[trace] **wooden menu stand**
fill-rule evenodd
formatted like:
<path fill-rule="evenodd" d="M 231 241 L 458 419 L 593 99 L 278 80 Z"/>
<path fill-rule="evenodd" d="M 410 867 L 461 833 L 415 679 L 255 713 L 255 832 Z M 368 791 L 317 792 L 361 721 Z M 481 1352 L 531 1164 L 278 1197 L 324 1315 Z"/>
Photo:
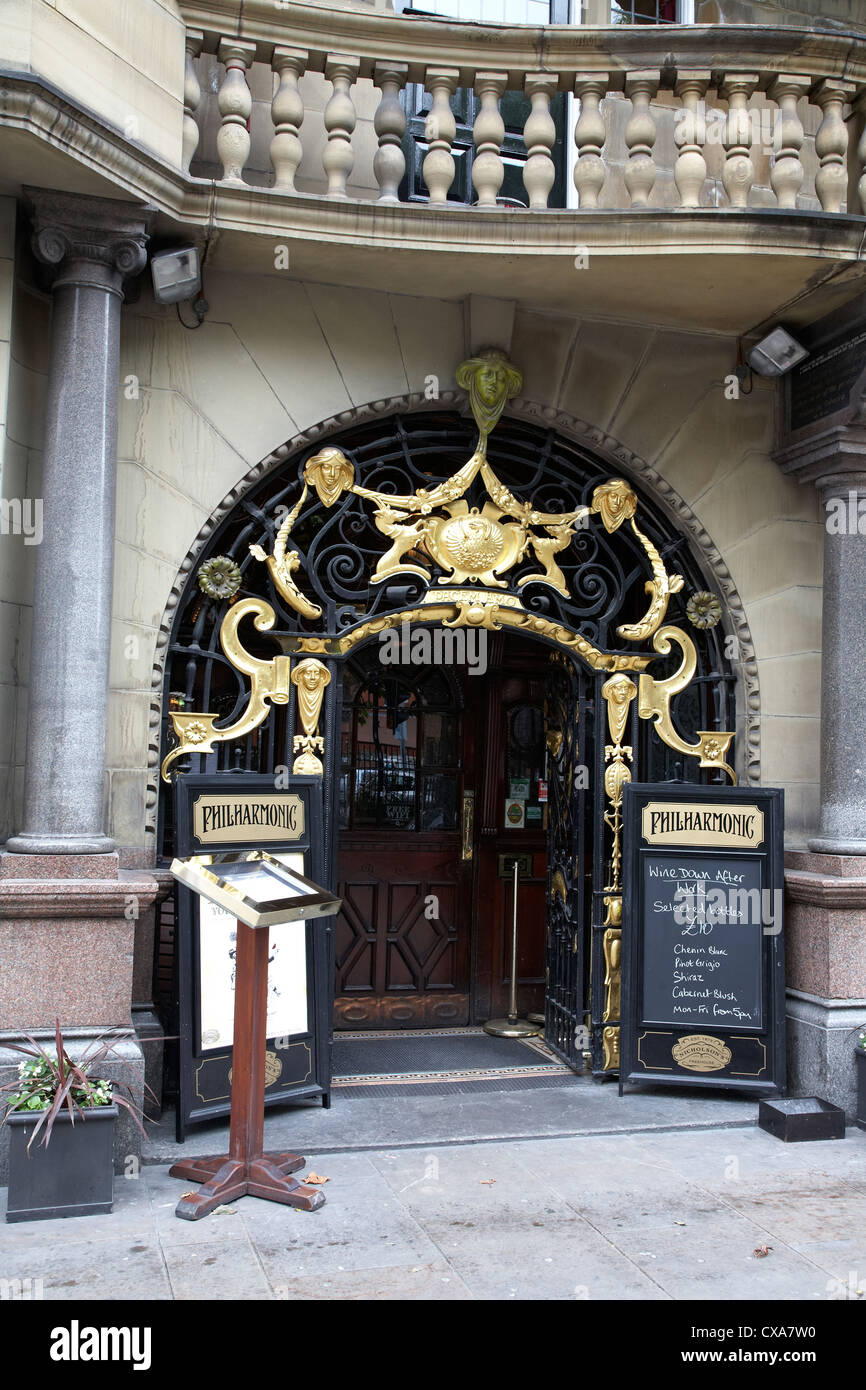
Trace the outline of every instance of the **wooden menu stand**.
<path fill-rule="evenodd" d="M 263 1144 L 269 931 L 253 928 L 237 920 L 233 1062 L 229 1154 L 177 1162 L 169 1170 L 170 1176 L 202 1184 L 200 1190 L 183 1194 L 174 1213 L 181 1219 L 198 1220 L 220 1206 L 247 1194 L 312 1212 L 325 1204 L 324 1193 L 317 1187 L 306 1186 L 290 1175 L 305 1166 L 305 1158 L 291 1153 L 263 1153 Z"/>

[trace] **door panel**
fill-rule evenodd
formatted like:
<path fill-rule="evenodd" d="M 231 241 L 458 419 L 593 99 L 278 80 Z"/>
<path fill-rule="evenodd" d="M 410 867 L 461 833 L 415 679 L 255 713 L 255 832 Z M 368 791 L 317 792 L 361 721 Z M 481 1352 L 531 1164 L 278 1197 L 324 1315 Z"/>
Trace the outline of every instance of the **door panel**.
<path fill-rule="evenodd" d="M 461 858 L 462 839 L 458 822 L 467 736 L 461 682 L 454 672 L 415 666 L 382 668 L 374 658 L 349 669 L 344 688 L 338 892 L 345 901 L 336 921 L 336 984 L 335 1027 L 385 1028 L 467 1024 L 469 1020 L 469 958 L 472 864 Z"/>
<path fill-rule="evenodd" d="M 518 1008 L 521 1013 L 542 1011 L 544 995 L 544 943 L 546 908 L 546 805 L 538 799 L 539 783 L 544 781 L 544 692 L 547 652 L 540 644 L 512 639 L 489 644 L 495 655 L 482 694 L 483 711 L 478 724 L 484 731 L 477 772 L 481 813 L 477 845 L 477 936 L 473 1020 L 478 1022 L 507 1013 L 509 1002 L 513 893 L 512 872 L 500 861 L 517 855 L 526 857 L 526 866 L 518 881 Z M 506 800 L 516 782 L 527 782 L 522 826 L 506 823 Z"/>

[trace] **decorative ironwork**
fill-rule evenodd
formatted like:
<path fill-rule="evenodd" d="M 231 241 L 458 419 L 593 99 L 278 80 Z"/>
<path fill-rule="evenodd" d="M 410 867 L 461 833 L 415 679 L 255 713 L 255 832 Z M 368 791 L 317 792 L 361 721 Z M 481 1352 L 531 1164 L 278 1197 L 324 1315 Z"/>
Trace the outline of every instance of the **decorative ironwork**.
<path fill-rule="evenodd" d="M 590 1044 L 587 1023 L 587 922 L 589 903 L 584 859 L 587 819 L 588 779 L 583 775 L 591 741 L 591 719 L 587 719 L 586 680 L 572 658 L 552 652 L 545 706 L 545 739 L 548 752 L 548 901 L 546 935 L 545 1035 L 550 1046 L 569 1064 L 582 1068 L 583 1054 Z"/>
<path fill-rule="evenodd" d="M 681 647 L 683 659 L 677 671 L 666 679 L 657 679 L 645 674 L 640 676 L 639 699 L 639 713 L 642 719 L 653 719 L 658 736 L 671 748 L 690 757 L 697 758 L 701 767 L 720 769 L 729 776 L 733 785 L 737 783 L 736 773 L 724 759 L 734 735 L 732 731 L 698 731 L 698 744 L 691 745 L 678 733 L 673 724 L 670 707 L 671 697 L 689 685 L 696 672 L 697 656 L 694 644 L 684 631 L 674 626 L 667 626 L 658 631 L 652 640 L 656 650 L 665 655 L 671 651 L 671 639 Z"/>
<path fill-rule="evenodd" d="M 297 704 L 304 733 L 293 738 L 293 750 L 297 754 L 292 768 L 295 773 L 323 775 L 323 765 L 316 753 L 324 753 L 324 741 L 318 733 L 319 721 L 324 692 L 331 679 L 330 673 L 322 662 L 313 657 L 306 657 L 295 665 L 290 678 L 298 693 Z"/>
<path fill-rule="evenodd" d="M 303 758 L 334 771 L 326 781 L 326 813 L 336 825 L 340 674 L 345 659 L 402 622 L 521 631 L 556 648 L 549 702 L 547 741 L 551 767 L 548 970 L 548 1031 L 562 1055 L 577 1063 L 588 1039 L 582 1031 L 591 1016 L 595 1071 L 615 1068 L 622 910 L 619 858 L 621 785 L 629 778 L 691 780 L 735 775 L 725 760 L 732 738 L 734 674 L 725 656 L 723 623 L 686 635 L 684 591 L 703 593 L 706 582 L 672 523 L 646 506 L 626 479 L 609 478 L 591 454 L 551 432 L 501 415 L 515 380 L 501 355 L 480 354 L 464 367 L 474 419 L 436 410 L 372 421 L 330 441 L 327 448 L 302 450 L 248 493 L 212 535 L 201 564 L 218 556 L 237 566 L 242 580 L 235 595 L 203 604 L 193 575 L 178 609 L 166 665 L 164 776 L 185 762 L 203 770 L 271 770 Z M 568 778 L 579 764 L 577 727 L 589 779 L 578 788 Z M 171 849 L 170 802 L 161 817 L 165 849 Z M 592 736 L 599 711 L 606 710 L 608 739 Z M 679 668 L 669 672 L 674 644 L 683 652 Z M 304 673 L 315 671 L 319 690 L 307 689 Z M 560 714 L 572 700 L 577 723 Z M 590 875 L 583 851 L 595 859 Z"/>

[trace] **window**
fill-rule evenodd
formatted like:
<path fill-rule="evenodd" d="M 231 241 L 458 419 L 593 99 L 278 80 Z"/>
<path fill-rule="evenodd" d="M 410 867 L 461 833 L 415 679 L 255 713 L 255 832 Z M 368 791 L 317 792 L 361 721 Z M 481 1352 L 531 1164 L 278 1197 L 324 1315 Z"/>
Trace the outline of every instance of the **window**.
<path fill-rule="evenodd" d="M 416 668 L 384 674 L 378 662 L 374 669 L 350 667 L 344 675 L 340 813 L 340 828 L 365 829 L 387 828 L 408 831 L 457 830 L 458 789 L 460 768 L 458 743 L 459 725 L 457 702 L 448 680 L 441 670 Z"/>

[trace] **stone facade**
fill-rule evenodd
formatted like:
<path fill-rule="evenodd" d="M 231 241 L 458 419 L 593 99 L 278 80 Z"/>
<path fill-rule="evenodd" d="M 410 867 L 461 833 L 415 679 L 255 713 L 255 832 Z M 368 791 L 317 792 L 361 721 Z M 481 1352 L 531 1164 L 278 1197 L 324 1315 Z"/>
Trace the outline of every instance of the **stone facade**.
<path fill-rule="evenodd" d="M 83 1042 L 105 1026 L 118 1028 L 140 1076 L 145 1064 L 132 1032 L 154 1032 L 149 993 L 155 904 L 169 884 L 155 865 L 154 683 L 170 605 L 207 529 L 273 454 L 406 401 L 455 391 L 456 364 L 490 341 L 506 349 L 525 376 L 513 413 L 547 423 L 630 465 L 656 503 L 681 519 L 710 571 L 729 574 L 750 640 L 735 755 L 741 777 L 785 788 L 792 1086 L 852 1103 L 850 1035 L 866 1012 L 862 657 L 847 638 L 865 586 L 862 535 L 828 536 L 825 497 L 843 473 L 859 498 L 864 488 L 858 402 L 832 439 L 788 439 L 781 428 L 781 392 L 771 380 L 736 376 L 745 349 L 779 320 L 804 336 L 862 292 L 866 50 L 851 0 L 833 0 L 819 34 L 794 33 L 815 5 L 714 0 L 696 6 L 700 28 L 545 31 L 549 62 L 538 72 L 538 30 L 457 25 L 398 18 L 383 4 L 286 14 L 252 0 L 237 34 L 204 1 L 144 0 L 106 7 L 77 0 L 12 0 L 1 42 L 0 155 L 16 194 L 0 199 L 0 434 L 3 498 L 44 502 L 44 542 L 6 524 L 0 542 L 0 836 L 9 842 L 0 870 L 0 1043 L 61 1016 Z M 479 208 L 399 203 L 400 89 L 407 80 L 436 88 L 442 118 L 457 82 L 487 94 L 478 139 L 488 147 Z M 539 214 L 495 206 L 501 167 L 493 106 L 505 84 L 538 97 L 528 184 Z M 150 249 L 191 242 L 202 252 L 207 310 L 201 323 L 155 300 L 143 264 Z M 551 161 L 546 102 L 554 90 L 568 94 L 572 180 L 567 210 L 543 208 Z M 439 129 L 426 175 L 435 197 L 449 187 L 448 141 Z M 702 136 L 702 103 L 725 112 L 718 140 Z M 759 135 L 783 113 L 776 153 Z M 752 111 L 752 140 L 728 114 Z"/>

